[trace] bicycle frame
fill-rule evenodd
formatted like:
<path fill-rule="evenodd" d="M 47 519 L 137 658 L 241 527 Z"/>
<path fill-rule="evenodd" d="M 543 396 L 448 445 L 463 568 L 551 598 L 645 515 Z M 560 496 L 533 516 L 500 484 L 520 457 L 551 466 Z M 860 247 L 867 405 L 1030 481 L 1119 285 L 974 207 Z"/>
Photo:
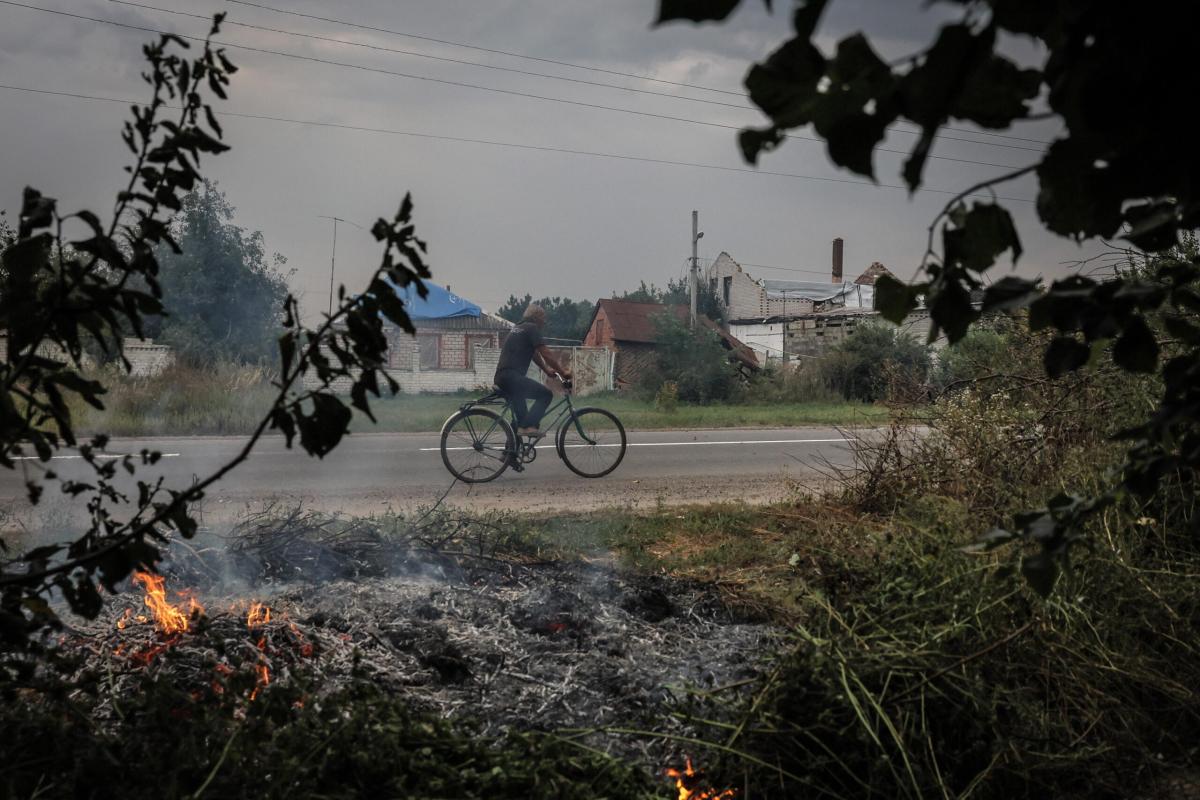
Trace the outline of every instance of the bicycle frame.
<path fill-rule="evenodd" d="M 549 425 L 543 421 L 542 429 L 559 429 L 564 422 L 564 418 L 570 419 L 575 411 L 571 399 L 571 392 L 567 389 L 560 399 L 552 403 L 545 412 L 543 419 L 551 419 Z M 499 416 L 509 422 L 515 432 L 517 427 L 515 411 L 510 400 L 497 391 L 477 400 L 466 403 L 459 407 L 461 412 L 476 406 L 485 405 L 502 405 Z M 577 421 L 576 428 L 580 436 L 590 444 L 595 444 L 593 439 L 589 438 Z M 518 440 L 518 446 L 522 445 Z"/>

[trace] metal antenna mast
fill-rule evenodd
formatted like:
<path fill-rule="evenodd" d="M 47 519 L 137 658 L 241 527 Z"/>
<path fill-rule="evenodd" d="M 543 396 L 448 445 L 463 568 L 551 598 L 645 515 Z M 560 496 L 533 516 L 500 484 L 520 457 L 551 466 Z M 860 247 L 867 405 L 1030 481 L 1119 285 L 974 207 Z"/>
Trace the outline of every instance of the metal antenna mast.
<path fill-rule="evenodd" d="M 318 218 L 333 220 L 333 238 L 331 260 L 331 270 L 329 295 L 328 314 L 332 317 L 332 310 L 334 286 L 334 278 L 336 262 L 337 223 L 341 222 L 349 224 L 361 230 L 366 230 L 363 227 L 345 219 L 334 216 L 318 215 Z"/>

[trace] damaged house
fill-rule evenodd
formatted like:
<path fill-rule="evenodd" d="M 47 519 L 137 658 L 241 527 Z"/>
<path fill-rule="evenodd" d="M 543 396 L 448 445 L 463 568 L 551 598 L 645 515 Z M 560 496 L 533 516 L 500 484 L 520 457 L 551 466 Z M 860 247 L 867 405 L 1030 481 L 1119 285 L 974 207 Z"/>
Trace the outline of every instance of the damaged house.
<path fill-rule="evenodd" d="M 585 346 L 608 348 L 613 354 L 613 386 L 622 389 L 635 385 L 646 371 L 656 369 L 658 329 L 655 318 L 662 314 L 671 314 L 686 324 L 690 314 L 688 306 L 640 302 L 616 299 L 601 299 L 597 304 L 584 342 Z M 698 321 L 719 335 L 730 357 L 744 373 L 758 369 L 760 365 L 754 351 L 709 318 L 701 316 Z"/>
<path fill-rule="evenodd" d="M 786 361 L 791 357 L 818 357 L 830 346 L 844 338 L 862 321 L 879 317 L 874 307 L 876 279 L 891 272 L 880 262 L 871 263 L 855 280 L 846 280 L 843 271 L 843 239 L 833 239 L 829 282 L 762 279 L 755 279 L 725 251 L 708 267 L 708 278 L 728 321 L 729 332 L 753 350 L 762 363 Z M 918 309 L 905 324 L 917 338 L 928 334 L 928 313 Z"/>

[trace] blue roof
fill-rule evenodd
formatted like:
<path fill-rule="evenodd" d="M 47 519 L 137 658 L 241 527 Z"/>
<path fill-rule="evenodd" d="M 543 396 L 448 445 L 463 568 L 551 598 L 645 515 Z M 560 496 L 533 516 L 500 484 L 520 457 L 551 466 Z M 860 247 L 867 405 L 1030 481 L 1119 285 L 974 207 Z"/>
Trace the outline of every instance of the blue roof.
<path fill-rule="evenodd" d="M 424 279 L 423 284 L 427 290 L 427 296 L 423 298 L 418 294 L 415 283 L 397 290 L 397 294 L 403 301 L 409 316 L 413 320 L 430 320 L 460 317 L 480 317 L 483 309 L 473 303 L 430 281 Z"/>

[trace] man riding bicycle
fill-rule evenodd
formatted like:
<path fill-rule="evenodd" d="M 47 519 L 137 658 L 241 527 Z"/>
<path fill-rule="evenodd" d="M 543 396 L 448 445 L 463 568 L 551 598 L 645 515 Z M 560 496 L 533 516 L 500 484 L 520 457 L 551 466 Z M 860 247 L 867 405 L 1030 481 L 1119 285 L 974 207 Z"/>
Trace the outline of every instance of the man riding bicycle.
<path fill-rule="evenodd" d="M 542 331 L 546 323 L 546 312 L 539 304 L 530 304 L 524 312 L 521 323 L 514 328 L 503 345 L 494 379 L 495 384 L 511 405 L 516 419 L 518 435 L 539 438 L 544 435 L 538 427 L 552 399 L 552 392 L 541 383 L 526 376 L 532 360 L 547 375 L 559 375 L 565 381 L 571 380 L 571 373 L 556 360 L 544 342 Z M 534 405 L 528 409 L 526 402 L 531 399 Z"/>

